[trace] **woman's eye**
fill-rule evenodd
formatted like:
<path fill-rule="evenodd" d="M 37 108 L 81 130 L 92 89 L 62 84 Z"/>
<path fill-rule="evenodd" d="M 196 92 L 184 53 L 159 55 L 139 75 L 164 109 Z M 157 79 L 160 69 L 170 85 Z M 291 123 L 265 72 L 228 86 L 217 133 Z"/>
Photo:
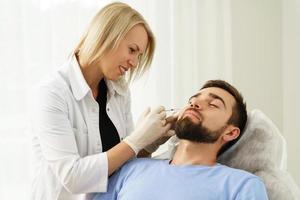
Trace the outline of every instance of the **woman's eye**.
<path fill-rule="evenodd" d="M 133 48 L 129 48 L 130 53 L 135 53 L 135 49 Z"/>

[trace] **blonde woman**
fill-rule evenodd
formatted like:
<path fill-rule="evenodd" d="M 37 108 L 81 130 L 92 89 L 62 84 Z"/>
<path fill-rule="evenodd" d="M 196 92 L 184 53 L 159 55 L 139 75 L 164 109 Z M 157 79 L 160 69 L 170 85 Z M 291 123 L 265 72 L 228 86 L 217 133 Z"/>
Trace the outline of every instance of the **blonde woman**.
<path fill-rule="evenodd" d="M 130 94 L 128 88 L 128 82 L 144 73 L 149 67 L 154 54 L 155 43 L 153 34 L 143 17 L 135 10 L 123 3 L 112 3 L 100 10 L 92 21 L 72 55 L 59 71 L 39 85 L 35 93 L 33 107 L 33 122 L 34 176 L 32 190 L 32 200 L 72 200 L 89 198 L 93 192 L 106 192 L 108 176 L 130 159 L 136 156 L 139 151 L 167 133 L 170 128 L 165 119 L 166 115 L 164 107 L 158 107 L 146 110 L 139 120 L 134 131 L 130 108 Z M 128 75 L 126 80 L 124 75 Z"/>

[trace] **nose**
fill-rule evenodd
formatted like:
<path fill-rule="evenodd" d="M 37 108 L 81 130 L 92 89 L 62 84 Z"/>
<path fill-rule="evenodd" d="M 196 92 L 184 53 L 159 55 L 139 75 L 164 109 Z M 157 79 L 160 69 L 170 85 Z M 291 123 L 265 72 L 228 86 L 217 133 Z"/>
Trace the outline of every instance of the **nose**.
<path fill-rule="evenodd" d="M 196 109 L 202 109 L 202 107 L 200 103 L 194 101 L 190 103 L 190 107 Z"/>
<path fill-rule="evenodd" d="M 129 59 L 128 63 L 129 62 L 130 67 L 134 67 L 133 68 L 137 66 L 139 61 L 139 57 L 137 56 L 133 56 Z"/>

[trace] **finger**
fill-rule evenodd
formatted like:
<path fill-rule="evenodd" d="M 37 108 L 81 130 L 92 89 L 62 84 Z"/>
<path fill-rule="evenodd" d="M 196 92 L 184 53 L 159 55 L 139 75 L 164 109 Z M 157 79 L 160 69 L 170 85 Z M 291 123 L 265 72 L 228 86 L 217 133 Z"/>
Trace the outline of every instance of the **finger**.
<path fill-rule="evenodd" d="M 176 112 L 171 116 L 178 117 L 179 116 L 182 111 L 183 110 L 180 110 Z"/>
<path fill-rule="evenodd" d="M 163 132 L 165 133 L 170 130 L 171 126 L 171 124 L 170 123 L 166 123 L 164 127 L 163 128 Z"/>
<path fill-rule="evenodd" d="M 173 123 L 177 121 L 177 117 L 179 116 L 175 116 L 173 115 L 166 118 L 166 120 L 167 123 Z"/>
<path fill-rule="evenodd" d="M 168 124 L 171 124 L 171 129 L 174 130 L 175 130 L 175 128 L 178 118 L 174 116 L 170 116 L 166 118 L 166 120 Z"/>
<path fill-rule="evenodd" d="M 162 119 L 164 120 L 161 120 L 162 124 L 162 126 L 165 126 L 167 122 L 166 119 Z"/>
<path fill-rule="evenodd" d="M 168 130 L 166 135 L 169 137 L 173 136 L 174 134 L 175 136 L 175 131 L 171 129 L 169 131 Z"/>
<path fill-rule="evenodd" d="M 177 120 L 181 118 L 182 118 L 182 116 L 184 112 L 186 109 L 186 107 L 183 108 L 176 112 L 173 116 L 176 116 L 177 118 Z"/>
<path fill-rule="evenodd" d="M 169 131 L 171 126 L 170 125 L 168 122 L 163 128 L 162 126 L 162 135 L 160 136 L 164 137 L 168 137 L 167 134 L 168 136 L 168 131 Z"/>
<path fill-rule="evenodd" d="M 159 119 L 162 119 L 160 120 L 165 119 L 166 119 L 166 115 L 167 116 L 165 111 L 162 112 L 157 115 L 159 115 Z"/>
<path fill-rule="evenodd" d="M 157 107 L 152 107 L 151 110 L 152 113 L 162 113 L 160 112 L 165 111 L 165 108 L 162 106 L 155 106 Z"/>

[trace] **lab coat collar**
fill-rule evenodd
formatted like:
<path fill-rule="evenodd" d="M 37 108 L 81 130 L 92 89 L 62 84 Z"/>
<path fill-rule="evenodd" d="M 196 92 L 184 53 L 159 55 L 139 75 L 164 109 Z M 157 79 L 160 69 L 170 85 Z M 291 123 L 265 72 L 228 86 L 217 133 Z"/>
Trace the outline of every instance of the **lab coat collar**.
<path fill-rule="evenodd" d="M 73 55 L 70 59 L 70 68 L 68 69 L 69 71 L 69 77 L 71 89 L 76 100 L 80 100 L 91 90 L 84 77 L 81 70 L 75 55 Z"/>
<path fill-rule="evenodd" d="M 86 96 L 89 91 L 91 92 L 91 90 L 84 77 L 81 70 L 75 55 L 73 55 L 70 59 L 70 65 L 69 78 L 72 91 L 76 100 L 80 100 Z M 126 93 L 128 88 L 126 81 L 123 77 L 117 81 L 105 80 L 105 81 L 107 85 L 108 91 L 110 95 L 115 95 L 115 93 L 117 93 L 122 96 L 125 96 Z"/>
<path fill-rule="evenodd" d="M 110 94 L 111 95 L 115 95 L 115 93 L 117 93 L 122 96 L 126 96 L 125 95 L 128 89 L 127 84 L 124 78 L 122 78 L 117 81 L 105 80 L 108 88 L 108 90 Z"/>

